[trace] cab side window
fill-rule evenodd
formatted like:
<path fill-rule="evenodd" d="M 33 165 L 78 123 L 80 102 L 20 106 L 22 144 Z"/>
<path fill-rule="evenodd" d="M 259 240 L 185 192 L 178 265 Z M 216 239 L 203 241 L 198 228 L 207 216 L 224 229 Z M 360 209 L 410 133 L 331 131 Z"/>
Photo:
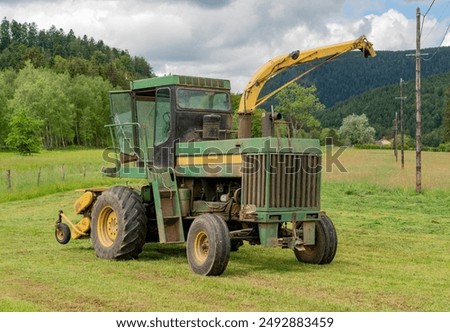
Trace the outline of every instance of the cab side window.
<path fill-rule="evenodd" d="M 170 89 L 161 89 L 157 91 L 156 98 L 156 106 L 155 129 L 155 136 L 154 140 L 155 146 L 164 143 L 169 138 L 170 134 L 171 126 L 171 118 L 170 105 L 171 107 L 170 98 Z"/>

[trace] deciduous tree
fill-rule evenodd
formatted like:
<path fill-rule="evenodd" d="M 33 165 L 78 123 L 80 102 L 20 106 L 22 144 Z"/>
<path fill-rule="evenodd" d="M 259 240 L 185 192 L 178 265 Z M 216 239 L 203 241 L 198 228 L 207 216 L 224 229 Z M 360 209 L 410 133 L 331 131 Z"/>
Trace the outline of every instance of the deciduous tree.
<path fill-rule="evenodd" d="M 342 142 L 347 145 L 372 143 L 374 139 L 375 132 L 374 128 L 370 127 L 368 119 L 365 114 L 359 115 L 352 114 L 343 119 L 342 125 L 339 130 L 339 135 Z"/>
<path fill-rule="evenodd" d="M 293 83 L 282 90 L 276 95 L 277 106 L 275 107 L 275 111 L 280 112 L 284 118 L 290 122 L 290 127 L 293 138 L 299 136 L 302 132 L 320 128 L 320 123 L 313 115 L 313 113 L 324 109 L 325 107 L 316 95 L 317 90 L 314 86 L 308 87 L 303 87 L 297 83 Z"/>
<path fill-rule="evenodd" d="M 42 146 L 40 132 L 43 121 L 30 116 L 25 109 L 22 108 L 17 110 L 10 120 L 9 126 L 11 129 L 6 140 L 7 146 L 23 154 L 30 154 L 38 152 Z"/>

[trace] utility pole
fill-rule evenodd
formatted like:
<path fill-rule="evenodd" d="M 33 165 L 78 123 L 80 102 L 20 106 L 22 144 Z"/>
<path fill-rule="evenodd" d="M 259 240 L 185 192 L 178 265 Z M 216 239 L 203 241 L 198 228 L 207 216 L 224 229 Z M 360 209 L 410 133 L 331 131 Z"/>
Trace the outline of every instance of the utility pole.
<path fill-rule="evenodd" d="M 400 126 L 401 146 L 401 166 L 403 170 L 404 168 L 404 100 L 407 98 L 403 96 L 403 82 L 404 82 L 402 78 L 400 78 L 400 97 L 396 97 L 396 99 L 400 99 Z"/>
<path fill-rule="evenodd" d="M 396 161 L 397 163 L 398 161 L 398 112 L 395 112 L 395 117 L 393 122 L 394 140 L 394 153 Z"/>
<path fill-rule="evenodd" d="M 421 33 L 420 18 L 420 9 L 421 8 L 417 7 L 416 14 L 417 23 L 416 38 L 416 192 L 419 193 L 421 192 L 421 75 L 420 42 Z"/>

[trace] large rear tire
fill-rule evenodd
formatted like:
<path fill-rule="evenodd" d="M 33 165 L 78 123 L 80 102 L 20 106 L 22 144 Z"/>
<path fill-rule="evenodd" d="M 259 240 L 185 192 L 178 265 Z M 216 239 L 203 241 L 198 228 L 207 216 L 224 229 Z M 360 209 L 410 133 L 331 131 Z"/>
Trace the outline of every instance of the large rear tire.
<path fill-rule="evenodd" d="M 102 193 L 95 202 L 92 213 L 92 217 L 91 238 L 96 255 L 101 258 L 110 259 L 135 259 L 140 254 L 145 243 L 147 224 L 145 210 L 140 196 L 130 188 L 123 186 L 115 186 Z"/>
<path fill-rule="evenodd" d="M 225 270 L 229 260 L 231 243 L 228 228 L 224 220 L 220 216 L 212 214 L 204 214 L 197 217 L 193 222 L 188 233 L 186 250 L 189 264 L 192 271 L 197 274 L 209 276 L 217 276 L 222 274 Z"/>
<path fill-rule="evenodd" d="M 328 264 L 332 262 L 335 256 L 337 249 L 337 236 L 335 228 L 330 218 L 324 213 L 320 213 L 320 220 L 315 222 L 315 245 L 305 246 L 305 250 L 301 251 L 294 249 L 296 258 L 301 262 L 313 264 Z"/>

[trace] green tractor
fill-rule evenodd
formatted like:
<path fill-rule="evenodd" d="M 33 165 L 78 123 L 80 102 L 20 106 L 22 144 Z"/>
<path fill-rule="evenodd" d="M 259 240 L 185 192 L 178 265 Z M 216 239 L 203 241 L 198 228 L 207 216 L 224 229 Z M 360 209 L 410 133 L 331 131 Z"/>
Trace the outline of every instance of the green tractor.
<path fill-rule="evenodd" d="M 300 53 L 296 52 L 275 58 L 259 69 L 248 85 L 241 100 L 237 138 L 233 138 L 230 84 L 227 80 L 175 75 L 131 81 L 130 90 L 110 92 L 112 124 L 108 125 L 114 142 L 114 157 L 108 155 L 114 166 L 102 169 L 104 175 L 113 177 L 143 179 L 146 183 L 138 189 L 125 186 L 86 189 L 75 205 L 76 213 L 82 215 L 81 221 L 74 225 L 61 210 L 55 226 L 56 239 L 64 245 L 72 238 L 90 237 L 97 257 L 109 259 L 136 259 L 147 242 L 172 243 L 186 243 L 187 259 L 193 272 L 203 275 L 221 275 L 226 269 L 231 251 L 236 251 L 246 240 L 249 244 L 292 249 L 298 261 L 315 264 L 329 264 L 335 256 L 337 247 L 336 231 L 330 218 L 320 210 L 321 154 L 319 140 L 272 137 L 272 130 L 277 114 L 265 113 L 263 120 L 263 137 L 250 138 L 251 117 L 254 108 L 265 100 L 257 98 L 262 87 L 268 79 L 291 66 L 325 57 L 326 61 L 351 50 L 360 48 L 366 56 L 375 56 L 372 45 L 362 36 L 357 40 Z"/>

